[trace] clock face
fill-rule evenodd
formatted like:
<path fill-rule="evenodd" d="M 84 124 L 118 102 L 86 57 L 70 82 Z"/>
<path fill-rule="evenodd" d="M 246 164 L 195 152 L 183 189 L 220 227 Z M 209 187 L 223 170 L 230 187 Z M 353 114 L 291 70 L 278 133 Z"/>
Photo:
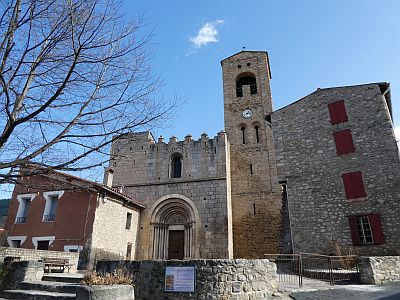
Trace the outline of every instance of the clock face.
<path fill-rule="evenodd" d="M 250 118 L 252 115 L 252 111 L 249 109 L 247 109 L 243 111 L 242 114 L 244 118 Z"/>

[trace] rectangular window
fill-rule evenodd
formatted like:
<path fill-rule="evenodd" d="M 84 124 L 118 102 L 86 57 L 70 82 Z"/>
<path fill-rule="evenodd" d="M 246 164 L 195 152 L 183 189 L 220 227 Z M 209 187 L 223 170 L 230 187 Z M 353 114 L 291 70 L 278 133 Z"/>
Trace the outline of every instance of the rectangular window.
<path fill-rule="evenodd" d="M 26 220 L 28 215 L 31 202 L 31 198 L 24 198 L 26 197 L 22 198 L 19 204 L 19 206 L 16 219 L 15 222 L 17 224 L 21 224 L 26 223 Z"/>
<path fill-rule="evenodd" d="M 349 223 L 352 239 L 353 245 L 372 245 L 383 244 L 385 241 L 384 235 L 382 229 L 381 220 L 380 215 L 376 214 L 369 214 L 365 215 L 357 215 L 349 216 Z"/>
<path fill-rule="evenodd" d="M 343 130 L 335 132 L 333 134 L 336 147 L 336 151 L 338 155 L 347 154 L 355 151 L 355 148 L 353 143 L 352 134 L 350 129 L 345 129 L 347 130 Z"/>
<path fill-rule="evenodd" d="M 131 229 L 132 217 L 132 213 L 127 213 L 126 225 L 126 229 L 129 230 Z"/>
<path fill-rule="evenodd" d="M 46 200 L 45 209 L 44 209 L 42 221 L 45 222 L 54 222 L 55 220 L 57 208 L 59 201 L 61 197 L 64 193 L 64 191 L 50 191 L 48 192 L 44 192 L 43 195 Z"/>
<path fill-rule="evenodd" d="M 37 244 L 37 250 L 48 250 L 49 246 L 49 241 L 47 240 L 43 241 L 38 241 Z"/>
<path fill-rule="evenodd" d="M 20 248 L 21 246 L 21 240 L 11 240 L 11 247 L 16 248 Z"/>
<path fill-rule="evenodd" d="M 348 199 L 366 198 L 366 194 L 361 171 L 357 171 L 359 172 L 354 172 L 342 174 L 342 180 L 343 180 L 346 197 Z"/>
<path fill-rule="evenodd" d="M 346 122 L 348 121 L 348 117 L 346 111 L 344 103 L 344 100 L 340 100 L 328 104 L 328 108 L 331 120 L 330 122 L 333 124 L 337 124 L 342 122 Z"/>

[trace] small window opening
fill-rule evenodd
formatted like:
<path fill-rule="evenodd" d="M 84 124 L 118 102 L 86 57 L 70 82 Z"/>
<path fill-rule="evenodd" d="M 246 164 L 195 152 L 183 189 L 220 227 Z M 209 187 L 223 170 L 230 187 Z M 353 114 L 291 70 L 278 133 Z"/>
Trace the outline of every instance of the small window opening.
<path fill-rule="evenodd" d="M 49 248 L 49 242 L 51 241 L 47 240 L 44 240 L 46 241 L 38 241 L 37 244 L 37 250 L 48 250 Z"/>
<path fill-rule="evenodd" d="M 368 216 L 358 216 L 356 220 L 357 220 L 357 226 L 358 232 L 360 239 L 361 244 L 365 245 L 370 244 L 374 244 L 373 236 L 372 231 L 371 225 Z"/>
<path fill-rule="evenodd" d="M 215 155 L 216 154 L 217 150 L 215 146 L 214 151 Z"/>
<path fill-rule="evenodd" d="M 253 167 L 251 163 L 250 166 L 250 173 L 253 174 Z"/>
<path fill-rule="evenodd" d="M 249 85 L 250 87 L 250 91 L 251 95 L 257 94 L 257 89 L 256 80 L 254 76 L 247 76 L 239 79 L 236 83 L 236 93 L 237 97 L 243 97 L 243 88 L 241 88 L 245 85 Z"/>
<path fill-rule="evenodd" d="M 127 213 L 126 225 L 126 229 L 129 230 L 131 229 L 132 217 L 132 213 L 127 212 L 129 213 Z"/>
<path fill-rule="evenodd" d="M 253 214 L 256 215 L 256 205 L 257 204 L 253 203 Z"/>
<path fill-rule="evenodd" d="M 245 144 L 245 127 L 241 127 L 242 135 L 242 143 Z"/>
<path fill-rule="evenodd" d="M 127 243 L 127 249 L 126 256 L 126 260 L 131 260 L 132 252 L 132 243 Z"/>
<path fill-rule="evenodd" d="M 172 169 L 171 177 L 174 178 L 181 178 L 182 168 L 182 157 L 179 155 L 177 154 L 172 157 L 171 165 Z"/>
<path fill-rule="evenodd" d="M 21 248 L 21 240 L 12 240 L 11 243 L 11 247 L 14 248 Z"/>
<path fill-rule="evenodd" d="M 254 128 L 255 128 L 256 138 L 256 142 L 259 143 L 259 126 L 256 125 Z"/>
<path fill-rule="evenodd" d="M 240 63 L 238 66 L 237 64 L 237 68 L 240 69 L 241 67 Z"/>
<path fill-rule="evenodd" d="M 247 63 L 247 66 L 250 66 L 251 64 L 252 63 Z"/>

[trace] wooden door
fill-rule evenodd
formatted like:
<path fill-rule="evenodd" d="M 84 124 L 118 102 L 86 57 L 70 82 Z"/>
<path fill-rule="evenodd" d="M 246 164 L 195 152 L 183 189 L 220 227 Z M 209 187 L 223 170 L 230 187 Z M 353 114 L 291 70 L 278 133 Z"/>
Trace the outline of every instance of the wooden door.
<path fill-rule="evenodd" d="M 182 260 L 184 257 L 184 230 L 171 230 L 169 231 L 168 252 L 168 259 L 178 259 Z"/>

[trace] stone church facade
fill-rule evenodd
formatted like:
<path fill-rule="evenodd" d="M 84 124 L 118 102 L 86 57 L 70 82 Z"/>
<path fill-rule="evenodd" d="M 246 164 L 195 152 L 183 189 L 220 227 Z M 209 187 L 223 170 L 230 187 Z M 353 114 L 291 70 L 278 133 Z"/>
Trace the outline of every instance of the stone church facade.
<path fill-rule="evenodd" d="M 358 253 L 399 254 L 400 225 L 396 217 L 400 212 L 399 156 L 392 127 L 389 85 L 385 83 L 341 88 L 322 89 L 280 110 L 273 111 L 269 80 L 271 76 L 267 52 L 243 51 L 222 60 L 225 129 L 212 138 L 204 134 L 196 141 L 188 134 L 182 142 L 173 137 L 166 142 L 161 136 L 157 141 L 150 132 L 132 133 L 120 136 L 112 145 L 110 169 L 114 170 L 113 187 L 122 188 L 124 193 L 145 206 L 141 212 L 137 234 L 136 259 L 240 258 L 261 258 L 267 253 L 310 251 L 329 254 L 333 246 L 348 247 L 353 244 Z M 343 106 L 348 112 L 343 118 Z M 348 137 L 353 137 L 353 148 Z"/>

